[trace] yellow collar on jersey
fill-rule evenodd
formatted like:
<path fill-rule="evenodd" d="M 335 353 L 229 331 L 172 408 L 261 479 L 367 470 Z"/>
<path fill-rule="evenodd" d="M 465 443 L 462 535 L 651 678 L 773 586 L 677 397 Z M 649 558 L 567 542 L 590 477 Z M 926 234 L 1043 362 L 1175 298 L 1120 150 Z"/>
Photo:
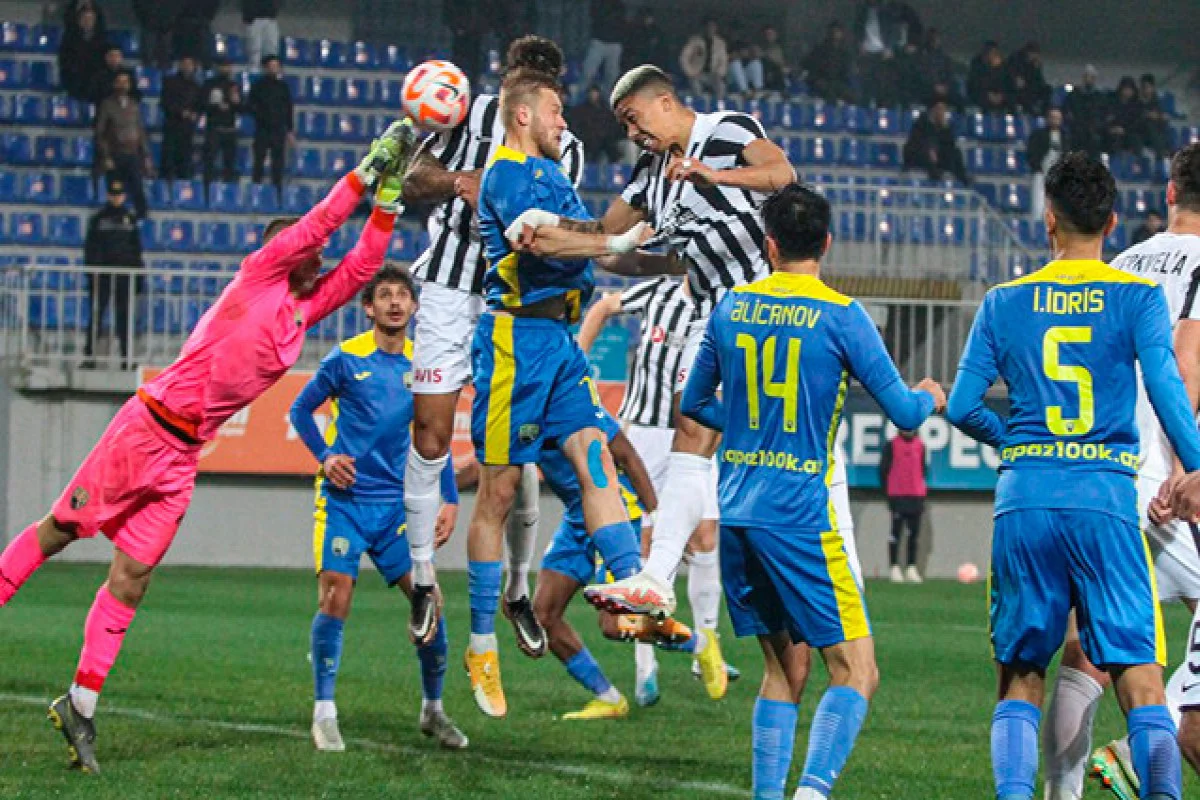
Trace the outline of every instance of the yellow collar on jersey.
<path fill-rule="evenodd" d="M 755 282 L 734 288 L 735 293 L 753 293 L 782 298 L 806 298 L 824 301 L 840 306 L 847 306 L 854 300 L 827 286 L 818 276 L 783 272 L 774 272 L 766 277 Z"/>
<path fill-rule="evenodd" d="M 995 288 L 1002 288 L 1037 283 L 1079 284 L 1086 283 L 1135 283 L 1149 285 L 1155 285 L 1153 281 L 1128 273 L 1110 266 L 1099 260 L 1087 259 L 1064 260 L 1051 261 L 1042 268 L 1030 274 L 1000 285 Z"/>

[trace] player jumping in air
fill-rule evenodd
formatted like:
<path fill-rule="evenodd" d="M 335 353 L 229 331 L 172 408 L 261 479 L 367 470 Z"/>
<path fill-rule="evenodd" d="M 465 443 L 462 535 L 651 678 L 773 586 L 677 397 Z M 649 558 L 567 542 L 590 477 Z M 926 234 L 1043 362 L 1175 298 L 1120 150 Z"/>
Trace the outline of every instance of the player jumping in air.
<path fill-rule="evenodd" d="M 1136 479 L 1140 459 L 1137 419 L 1137 369 L 1166 436 L 1187 472 L 1200 468 L 1200 436 L 1172 347 L 1171 317 L 1164 291 L 1152 281 L 1105 265 L 1101 260 L 1104 239 L 1114 226 L 1115 182 L 1106 167 L 1082 153 L 1067 154 L 1046 175 L 1046 221 L 1055 260 L 1037 272 L 990 290 L 977 314 L 951 395 L 948 416 L 957 427 L 997 449 L 1002 460 L 996 494 L 990 594 L 991 637 L 999 674 L 999 699 L 992 721 L 992 759 L 998 800 L 1032 800 L 1038 766 L 1038 736 L 1046 668 L 1065 638 L 1070 610 L 1075 609 L 1081 648 L 1091 663 L 1110 674 L 1127 720 L 1132 761 L 1145 799 L 1180 800 L 1182 781 L 1175 723 L 1165 703 L 1162 670 L 1166 655 L 1161 616 L 1148 544 L 1140 529 Z M 1013 412 L 1004 420 L 984 404 L 985 392 L 998 377 L 1007 384 Z"/>
<path fill-rule="evenodd" d="M 88 772 L 98 772 L 93 717 L 99 695 L 155 569 L 170 545 L 191 499 L 202 445 L 215 437 L 220 425 L 271 387 L 299 358 L 307 330 L 352 298 L 382 265 L 400 203 L 401 177 L 416 143 L 410 124 L 396 123 L 376 142 L 360 166 L 340 180 L 323 200 L 301 218 L 273 220 L 264 234 L 264 246 L 244 259 L 240 270 L 189 336 L 178 359 L 124 404 L 47 516 L 15 537 L 0 557 L 0 606 L 6 604 L 40 565 L 74 541 L 103 533 L 113 541 L 115 552 L 107 580 L 99 590 L 85 622 L 82 653 L 71 689 L 51 705 L 48 716 L 66 738 L 72 763 Z M 335 270 L 321 277 L 321 251 L 329 236 L 347 220 L 368 189 L 377 186 L 375 207 L 358 243 Z"/>
<path fill-rule="evenodd" d="M 412 357 L 405 330 L 417 307 L 415 287 L 407 271 L 389 265 L 377 272 L 363 291 L 362 302 L 374 328 L 335 347 L 293 403 L 291 423 L 321 466 L 317 476 L 314 542 L 320 607 L 312 622 L 311 646 L 316 691 L 312 734 L 318 750 L 341 751 L 345 746 L 338 727 L 334 692 L 341 659 L 344 623 L 349 613 L 362 555 L 369 555 L 388 586 L 396 586 L 412 597 L 411 565 L 403 505 L 404 469 L 410 444 Z M 416 644 L 422 679 L 423 702 L 418 728 L 451 750 L 465 748 L 469 742 L 443 710 L 441 698 L 447 658 L 447 636 L 443 619 L 432 642 Z M 453 530 L 458 498 L 451 461 L 443 473 L 443 538 Z M 332 420 L 323 437 L 312 415 L 325 401 L 332 401 Z"/>
<path fill-rule="evenodd" d="M 721 574 L 733 627 L 739 636 L 757 636 L 764 654 L 765 673 L 753 717 L 753 781 L 755 798 L 781 800 L 792 756 L 798 703 L 808 672 L 807 646 L 820 649 L 831 679 L 811 724 L 806 762 L 795 800 L 828 797 L 850 754 L 879 680 L 864 597 L 851 565 L 828 492 L 834 444 L 849 378 L 857 379 L 899 428 L 916 429 L 945 398 L 939 386 L 927 378 L 911 391 L 903 383 L 871 319 L 859 303 L 827 287 L 820 279 L 820 261 L 830 244 L 828 203 L 819 195 L 795 183 L 768 197 L 763 210 L 771 276 L 729 291 L 712 314 L 682 397 L 681 411 L 706 427 L 724 433 L 720 454 Z"/>
<path fill-rule="evenodd" d="M 460 390 L 471 380 L 470 344 L 484 306 L 483 281 L 487 266 L 475 212 L 482 173 L 505 139 L 498 95 L 476 94 L 466 119 L 451 131 L 430 138 L 415 157 L 403 184 L 406 203 L 435 205 L 428 222 L 431 245 L 414 263 L 413 274 L 421 284 L 421 308 L 415 327 L 413 448 L 406 469 L 406 503 L 416 586 L 409 628 L 417 641 L 431 639 L 438 616 L 434 590 L 436 579 L 432 560 L 439 474 L 449 454 Z M 528 575 L 537 533 L 539 489 L 536 467 L 526 466 L 507 526 L 509 569 L 503 610 L 514 626 L 517 642 L 523 652 L 538 658 L 546 650 L 545 634 L 535 620 L 529 598 Z M 563 69 L 563 53 L 553 41 L 532 34 L 513 41 L 507 52 L 506 69 L 531 68 L 557 79 Z M 585 165 L 582 143 L 565 130 L 560 143 L 562 169 L 577 187 Z"/>

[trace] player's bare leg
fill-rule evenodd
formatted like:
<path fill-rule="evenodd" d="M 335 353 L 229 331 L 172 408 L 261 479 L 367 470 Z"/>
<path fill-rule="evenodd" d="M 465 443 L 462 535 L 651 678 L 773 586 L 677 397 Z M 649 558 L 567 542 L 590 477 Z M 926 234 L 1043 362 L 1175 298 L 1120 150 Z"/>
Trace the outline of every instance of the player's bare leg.
<path fill-rule="evenodd" d="M 453 433 L 454 416 L 458 403 L 459 391 L 441 394 L 413 394 L 414 414 L 411 449 L 405 472 L 405 507 L 413 569 L 414 588 L 409 627 L 410 638 L 418 645 L 433 641 L 441 609 L 436 602 L 436 574 L 433 562 L 436 517 L 441 503 L 439 488 L 440 476 L 448 456 Z"/>
<path fill-rule="evenodd" d="M 539 573 L 533 603 L 534 612 L 547 637 L 549 649 L 563 664 L 574 679 L 595 696 L 581 711 L 564 714 L 563 720 L 590 720 L 619 718 L 629 715 L 629 703 L 608 679 L 575 630 L 563 617 L 571 600 L 582 586 L 572 578 L 552 570 L 543 569 Z"/>
<path fill-rule="evenodd" d="M 764 659 L 763 679 L 753 713 L 752 760 L 753 792 L 755 797 L 784 797 L 785 785 L 793 754 L 798 705 L 808 678 L 810 667 L 810 651 L 807 646 L 794 644 L 785 632 L 758 636 Z"/>
<path fill-rule="evenodd" d="M 497 642 L 494 629 L 495 617 L 501 593 L 501 560 L 503 553 L 503 532 L 521 479 L 522 467 L 518 465 L 481 465 L 478 493 L 468 533 L 468 574 L 471 611 L 471 636 L 465 659 L 476 703 L 484 714 L 501 718 L 507 714 L 507 705 L 501 682 Z"/>

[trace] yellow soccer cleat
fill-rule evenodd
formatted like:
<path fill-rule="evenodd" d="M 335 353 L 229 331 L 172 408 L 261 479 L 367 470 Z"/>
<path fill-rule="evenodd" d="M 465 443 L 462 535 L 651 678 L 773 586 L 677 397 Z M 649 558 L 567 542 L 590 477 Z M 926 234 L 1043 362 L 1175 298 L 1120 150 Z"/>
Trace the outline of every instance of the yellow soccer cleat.
<path fill-rule="evenodd" d="M 612 703 L 596 698 L 592 699 L 582 710 L 567 713 L 562 716 L 562 720 L 585 720 L 618 719 L 628 716 L 630 708 L 626 698 L 622 695 L 617 703 Z"/>
<path fill-rule="evenodd" d="M 465 655 L 465 663 L 474 697 L 478 707 L 486 715 L 497 718 L 505 717 L 508 709 L 502 685 L 497 650 L 490 650 L 483 653 L 474 653 L 468 648 Z"/>
<path fill-rule="evenodd" d="M 696 659 L 700 665 L 702 681 L 710 698 L 714 700 L 719 700 L 725 696 L 728 686 L 728 675 L 721 651 L 718 636 L 715 631 L 703 631 L 706 640 L 703 649 L 696 653 Z"/>
<path fill-rule="evenodd" d="M 672 617 L 668 617 L 661 621 L 645 615 L 622 614 L 614 616 L 618 638 L 627 641 L 635 641 L 654 645 L 667 650 L 683 650 L 693 637 L 691 629 L 685 624 Z"/>

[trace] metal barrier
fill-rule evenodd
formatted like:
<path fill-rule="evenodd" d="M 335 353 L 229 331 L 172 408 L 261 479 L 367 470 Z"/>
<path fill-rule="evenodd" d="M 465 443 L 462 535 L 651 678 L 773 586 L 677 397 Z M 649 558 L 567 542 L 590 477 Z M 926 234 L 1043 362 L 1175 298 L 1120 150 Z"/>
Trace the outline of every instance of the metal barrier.
<path fill-rule="evenodd" d="M 862 302 L 881 332 L 885 345 L 895 361 L 906 383 L 913 384 L 926 377 L 930 377 L 948 386 L 952 383 L 979 305 L 978 301 L 950 301 L 874 298 L 862 298 Z"/>

